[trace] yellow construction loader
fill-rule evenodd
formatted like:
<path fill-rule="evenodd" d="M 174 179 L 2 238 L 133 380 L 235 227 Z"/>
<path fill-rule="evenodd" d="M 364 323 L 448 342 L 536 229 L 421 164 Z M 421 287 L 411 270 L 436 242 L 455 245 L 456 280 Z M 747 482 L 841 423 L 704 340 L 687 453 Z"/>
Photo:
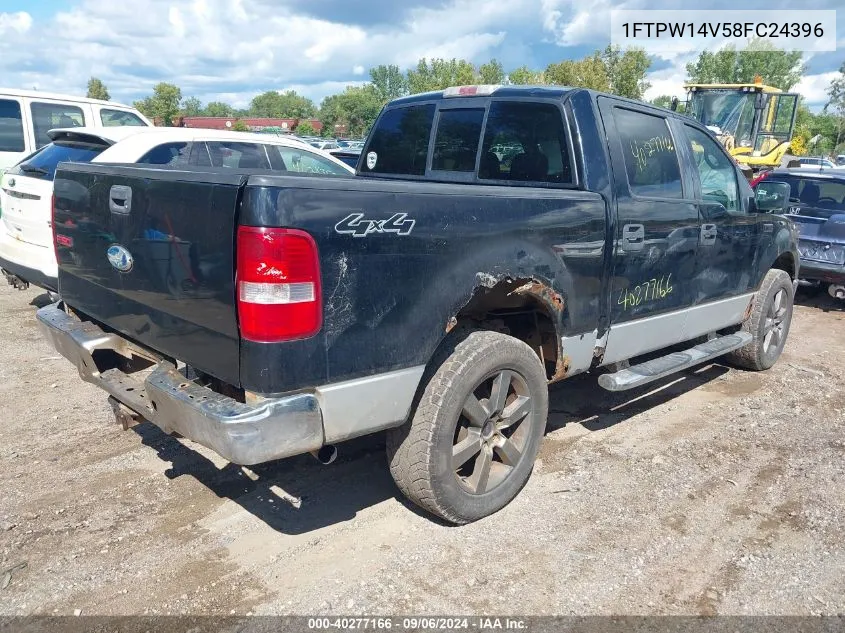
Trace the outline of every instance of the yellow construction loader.
<path fill-rule="evenodd" d="M 752 84 L 686 84 L 688 99 L 686 103 L 686 113 L 701 122 L 713 132 L 740 165 L 746 164 L 753 171 L 779 167 L 787 154 L 794 131 L 799 94 L 786 92 L 764 84 L 759 75 Z"/>

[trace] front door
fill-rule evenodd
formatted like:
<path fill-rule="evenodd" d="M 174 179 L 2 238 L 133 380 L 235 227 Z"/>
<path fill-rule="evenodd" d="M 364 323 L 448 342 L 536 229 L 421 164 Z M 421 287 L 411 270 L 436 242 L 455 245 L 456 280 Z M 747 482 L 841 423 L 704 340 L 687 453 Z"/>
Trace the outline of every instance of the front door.
<path fill-rule="evenodd" d="M 696 303 L 702 303 L 744 294 L 754 290 L 755 259 L 759 243 L 757 214 L 750 214 L 743 208 L 738 181 L 739 175 L 733 162 L 719 143 L 702 130 L 688 125 L 683 125 L 692 159 L 697 168 L 697 196 L 700 202 L 701 227 L 698 262 L 695 277 Z"/>

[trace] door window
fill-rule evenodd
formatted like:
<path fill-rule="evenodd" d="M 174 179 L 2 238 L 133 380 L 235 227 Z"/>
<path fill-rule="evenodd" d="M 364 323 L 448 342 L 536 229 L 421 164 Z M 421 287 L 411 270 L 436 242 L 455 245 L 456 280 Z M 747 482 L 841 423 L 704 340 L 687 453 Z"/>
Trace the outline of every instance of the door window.
<path fill-rule="evenodd" d="M 726 154 L 718 142 L 701 130 L 685 125 L 686 132 L 691 144 L 693 158 L 698 170 L 701 186 L 702 199 L 720 203 L 729 211 L 739 211 L 741 207 L 739 200 L 739 189 L 736 170 L 732 161 Z"/>
<path fill-rule="evenodd" d="M 25 151 L 25 146 L 22 119 L 21 108 L 19 102 L 15 100 L 0 99 L 0 152 L 21 152 Z"/>
<path fill-rule="evenodd" d="M 72 105 L 59 103 L 45 103 L 33 102 L 31 108 L 35 138 L 37 147 L 41 147 L 51 142 L 47 134 L 49 130 L 57 128 L 64 128 L 83 127 L 86 122 L 81 108 Z"/>
<path fill-rule="evenodd" d="M 264 146 L 260 144 L 235 141 L 208 141 L 207 146 L 210 154 L 212 166 L 246 169 L 271 169 L 271 165 Z"/>
<path fill-rule="evenodd" d="M 282 169 L 291 172 L 297 173 L 320 174 L 349 175 L 349 171 L 327 159 L 302 149 L 282 146 L 268 146 L 269 151 L 277 151 L 282 161 Z"/>
<path fill-rule="evenodd" d="M 523 103 L 504 101 L 494 101 L 489 110 L 481 153 L 478 179 L 520 181 L 550 183 L 572 183 L 572 175 L 563 122 L 560 110 L 551 103 Z"/>
<path fill-rule="evenodd" d="M 632 194 L 641 197 L 664 198 L 683 198 L 679 160 L 676 148 L 665 118 L 618 107 L 613 109 L 613 115 L 621 142 L 629 186 Z"/>
<path fill-rule="evenodd" d="M 138 162 L 142 164 L 180 166 L 185 166 L 189 164 L 190 148 L 190 143 L 184 142 L 173 142 L 158 145 L 147 152 Z"/>

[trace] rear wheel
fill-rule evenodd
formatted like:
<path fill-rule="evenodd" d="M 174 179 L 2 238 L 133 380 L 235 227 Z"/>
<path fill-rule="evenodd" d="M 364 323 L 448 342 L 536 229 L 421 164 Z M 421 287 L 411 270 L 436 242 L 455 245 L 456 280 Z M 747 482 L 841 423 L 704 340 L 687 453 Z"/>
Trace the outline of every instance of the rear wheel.
<path fill-rule="evenodd" d="M 773 269 L 768 272 L 755 296 L 750 318 L 743 324 L 742 329 L 750 333 L 753 338 L 749 344 L 729 354 L 728 359 L 738 366 L 755 371 L 766 370 L 773 366 L 780 356 L 786 341 L 790 327 L 793 309 L 793 286 L 791 278 L 785 271 Z"/>
<path fill-rule="evenodd" d="M 391 472 L 399 488 L 414 503 L 452 523 L 467 523 L 496 512 L 512 500 L 528 480 L 543 436 L 548 410 L 547 378 L 539 359 L 530 347 L 518 339 L 497 332 L 475 331 L 451 345 L 433 363 L 423 392 L 410 420 L 403 426 L 389 432 L 387 446 Z"/>

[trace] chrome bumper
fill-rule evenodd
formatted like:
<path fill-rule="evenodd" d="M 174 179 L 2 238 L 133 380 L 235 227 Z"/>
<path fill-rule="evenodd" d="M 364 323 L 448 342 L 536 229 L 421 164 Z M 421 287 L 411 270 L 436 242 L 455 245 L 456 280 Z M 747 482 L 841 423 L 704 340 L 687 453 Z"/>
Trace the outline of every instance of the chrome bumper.
<path fill-rule="evenodd" d="M 105 332 L 94 323 L 81 321 L 63 311 L 58 303 L 37 310 L 37 319 L 44 334 L 57 351 L 76 366 L 82 379 L 98 386 L 124 405 L 168 433 L 175 432 L 213 450 L 235 464 L 250 465 L 318 450 L 324 443 L 322 417 L 317 397 L 309 393 L 262 400 L 254 405 L 245 404 L 190 381 L 167 360 L 133 344 L 116 334 Z M 156 363 L 154 369 L 142 383 L 117 368 L 101 369 L 94 360 L 96 350 L 110 350 L 127 359 L 137 356 Z"/>

